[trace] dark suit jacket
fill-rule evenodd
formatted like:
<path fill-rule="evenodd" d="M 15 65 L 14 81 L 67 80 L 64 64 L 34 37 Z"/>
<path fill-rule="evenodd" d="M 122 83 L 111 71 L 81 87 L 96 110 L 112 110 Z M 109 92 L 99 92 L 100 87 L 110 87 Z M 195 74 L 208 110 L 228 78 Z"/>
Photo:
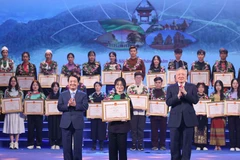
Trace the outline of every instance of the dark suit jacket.
<path fill-rule="evenodd" d="M 179 91 L 179 87 L 177 82 L 176 84 L 170 85 L 167 89 L 167 94 L 166 101 L 167 105 L 172 107 L 170 113 L 169 121 L 168 123 L 168 127 L 172 127 L 172 128 L 176 127 L 176 128 L 180 126 L 181 124 L 182 118 L 184 121 L 186 126 L 188 127 L 192 127 L 198 125 L 197 117 L 194 110 L 193 105 L 194 104 L 198 103 L 199 99 L 197 95 L 197 90 L 195 85 L 190 83 L 185 83 L 185 86 L 184 86 L 187 93 L 188 94 L 184 95 L 179 99 L 178 99 L 177 95 Z"/>
<path fill-rule="evenodd" d="M 70 92 L 71 91 L 67 90 L 63 92 L 62 92 L 58 100 L 58 110 L 62 112 L 63 112 L 60 124 L 60 127 L 63 128 L 67 129 L 70 125 L 72 122 L 73 127 L 76 129 L 83 129 L 84 127 L 84 121 L 83 112 L 85 112 L 88 108 L 88 99 L 87 94 L 79 90 L 78 89 L 75 96 L 76 106 L 72 107 L 73 106 L 68 107 L 68 101 L 69 101 L 71 97 Z"/>

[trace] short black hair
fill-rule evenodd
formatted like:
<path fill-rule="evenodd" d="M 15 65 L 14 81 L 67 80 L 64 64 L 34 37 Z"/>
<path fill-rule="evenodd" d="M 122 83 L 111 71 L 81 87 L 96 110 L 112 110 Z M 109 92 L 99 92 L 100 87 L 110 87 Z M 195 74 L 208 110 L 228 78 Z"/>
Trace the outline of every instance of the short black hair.
<path fill-rule="evenodd" d="M 154 82 L 155 82 L 159 80 L 162 82 L 163 82 L 163 79 L 160 77 L 156 77 L 154 78 Z"/>
<path fill-rule="evenodd" d="M 180 48 L 178 48 L 174 50 L 175 55 L 176 54 L 181 53 L 184 51 Z"/>
<path fill-rule="evenodd" d="M 25 51 L 22 53 L 22 60 L 23 62 L 23 58 L 24 54 L 27 54 L 30 61 L 30 53 Z"/>
<path fill-rule="evenodd" d="M 67 56 L 68 59 L 70 55 L 74 58 L 75 58 L 74 54 L 72 53 L 68 53 Z"/>
<path fill-rule="evenodd" d="M 135 72 L 134 75 L 134 77 L 138 76 L 142 76 L 143 79 L 143 73 L 141 72 Z"/>
<path fill-rule="evenodd" d="M 197 51 L 197 55 L 202 54 L 203 54 L 205 57 L 206 53 L 204 50 L 200 49 Z"/>
<path fill-rule="evenodd" d="M 220 55 L 222 53 L 228 54 L 228 50 L 224 48 L 220 48 L 219 51 Z"/>
<path fill-rule="evenodd" d="M 135 46 L 130 46 L 129 48 L 129 52 L 131 49 L 136 49 L 137 52 L 137 47 Z"/>
<path fill-rule="evenodd" d="M 72 74 L 69 76 L 68 77 L 68 83 L 70 78 L 71 77 L 75 77 L 76 78 L 78 83 L 79 83 L 80 79 L 81 78 L 76 75 Z"/>
<path fill-rule="evenodd" d="M 94 85 L 94 89 L 97 83 L 98 84 L 102 87 L 102 83 L 100 82 L 95 82 Z"/>
<path fill-rule="evenodd" d="M 118 81 L 121 81 L 124 87 L 124 91 L 126 88 L 126 82 L 124 78 L 120 77 L 118 78 L 114 81 L 114 86 L 116 86 Z M 116 92 L 116 87 L 115 90 Z"/>
<path fill-rule="evenodd" d="M 201 82 L 198 82 L 200 83 L 197 83 L 196 87 L 198 88 L 202 85 L 204 87 L 204 91 L 206 87 L 205 83 Z"/>

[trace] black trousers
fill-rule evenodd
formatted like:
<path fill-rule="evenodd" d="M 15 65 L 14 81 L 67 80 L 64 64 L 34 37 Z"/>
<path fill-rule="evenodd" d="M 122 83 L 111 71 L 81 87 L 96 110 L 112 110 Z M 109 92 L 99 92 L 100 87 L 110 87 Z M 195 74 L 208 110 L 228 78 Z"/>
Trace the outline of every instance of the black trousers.
<path fill-rule="evenodd" d="M 193 135 L 193 127 L 187 127 L 185 124 L 183 118 L 180 127 L 176 128 L 170 128 L 170 133 L 171 147 L 171 160 L 190 160 L 191 156 L 191 151 Z M 182 149 L 182 153 L 181 151 Z"/>
<path fill-rule="evenodd" d="M 51 146 L 56 145 L 60 146 L 62 143 L 62 137 L 61 130 L 60 126 L 61 116 L 57 115 L 50 115 L 52 116 L 48 116 L 48 127 L 49 133 L 48 131 L 49 137 L 49 141 Z"/>
<path fill-rule="evenodd" d="M 34 145 L 34 132 L 36 129 L 36 144 L 37 146 L 41 146 L 42 144 L 42 137 L 43 121 L 43 116 L 41 115 L 28 115 L 27 118 L 28 126 L 27 124 L 28 130 L 28 146 Z"/>
<path fill-rule="evenodd" d="M 152 146 L 154 147 L 158 147 L 158 140 L 159 138 L 158 133 L 158 129 L 160 129 L 160 147 L 165 147 L 166 133 L 167 122 L 167 118 L 166 117 L 158 116 L 151 116 L 150 120 L 151 124 L 151 136 Z"/>
<path fill-rule="evenodd" d="M 228 119 L 229 133 L 230 143 L 230 147 L 233 148 L 237 147 L 240 148 L 240 116 L 229 116 Z"/>
<path fill-rule="evenodd" d="M 91 119 L 91 138 L 94 142 L 95 141 L 97 140 L 102 141 L 106 139 L 106 124 L 104 121 L 103 123 L 101 119 Z"/>
<path fill-rule="evenodd" d="M 113 133 L 109 132 L 108 134 L 109 138 L 109 160 L 127 160 L 127 133 Z"/>
<path fill-rule="evenodd" d="M 62 142 L 63 146 L 64 160 L 82 160 L 82 149 L 83 133 L 83 129 L 74 129 L 74 128 L 72 124 L 67 128 L 68 129 L 62 128 Z M 72 135 L 74 138 L 74 152 L 72 152 Z"/>
<path fill-rule="evenodd" d="M 144 132 L 145 125 L 146 121 L 146 116 L 140 115 L 134 115 L 130 118 L 132 118 L 130 122 L 131 122 L 131 126 L 132 142 L 133 144 L 137 144 L 137 141 L 139 146 L 139 144 L 143 144 Z"/>

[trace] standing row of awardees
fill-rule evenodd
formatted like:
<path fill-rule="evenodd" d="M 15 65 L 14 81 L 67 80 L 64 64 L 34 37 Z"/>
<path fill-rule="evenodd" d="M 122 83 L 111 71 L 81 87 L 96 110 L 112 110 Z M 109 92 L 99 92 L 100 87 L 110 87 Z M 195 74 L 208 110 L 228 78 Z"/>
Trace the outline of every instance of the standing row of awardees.
<path fill-rule="evenodd" d="M 41 150 L 43 121 L 44 114 L 48 115 L 49 127 L 49 138 L 52 149 L 59 149 L 61 144 L 63 145 L 64 159 L 82 159 L 82 142 L 85 112 L 91 123 L 92 150 L 96 150 L 98 140 L 100 150 L 103 150 L 108 126 L 109 150 L 109 159 L 113 160 L 118 159 L 127 159 L 127 134 L 131 129 L 132 141 L 131 150 L 144 151 L 144 129 L 146 121 L 146 116 L 150 116 L 152 150 L 165 150 L 166 130 L 167 124 L 170 129 L 171 147 L 171 155 L 173 159 L 185 158 L 190 160 L 192 138 L 198 150 L 207 150 L 207 141 L 208 118 L 211 118 L 210 145 L 214 145 L 216 150 L 221 150 L 221 146 L 225 146 L 225 126 L 227 117 L 229 125 L 231 151 L 240 151 L 239 103 L 239 85 L 235 75 L 234 66 L 225 60 L 229 52 L 225 49 L 220 49 L 220 56 L 221 60 L 216 62 L 210 72 L 210 65 L 204 61 L 205 51 L 201 50 L 197 52 L 198 60 L 191 65 L 191 72 L 187 72 L 188 66 L 186 62 L 181 60 L 182 50 L 177 48 L 174 52 L 176 60 L 169 62 L 167 75 L 165 69 L 161 64 L 160 56 L 154 56 L 147 76 L 147 87 L 142 82 L 145 77 L 145 68 L 144 61 L 137 56 L 137 48 L 133 46 L 129 49 L 131 57 L 125 61 L 122 68 L 117 62 L 117 56 L 115 52 L 109 52 L 110 62 L 105 64 L 102 72 L 100 63 L 95 61 L 96 55 L 94 51 L 88 52 L 88 62 L 83 64 L 83 75 L 80 82 L 81 71 L 80 66 L 74 63 L 74 54 L 70 53 L 67 55 L 68 63 L 62 67 L 61 75 L 57 77 L 57 62 L 52 60 L 52 52 L 48 49 L 45 54 L 46 60 L 40 64 L 40 72 L 37 82 L 36 66 L 29 62 L 31 56 L 27 51 L 22 54 L 23 63 L 16 67 L 16 78 L 13 74 L 14 62 L 8 58 L 8 51 L 7 47 L 2 47 L 1 72 L 0 78 L 6 80 L 1 82 L 1 90 L 5 91 L 2 101 L 2 111 L 5 115 L 3 132 L 10 135 L 10 149 L 18 148 L 19 134 L 24 133 L 24 115 L 27 115 L 28 125 L 28 149 L 34 149 L 34 132 L 36 128 L 36 148 Z M 208 99 L 208 86 L 212 83 L 214 87 L 214 92 Z M 102 85 L 106 85 L 106 94 L 101 91 Z M 158 144 L 158 129 L 160 129 L 160 148 Z M 192 83 L 186 82 L 189 74 Z M 164 88 L 168 83 L 170 85 L 165 93 Z M 166 118 L 170 111 L 169 123 Z M 72 141 L 74 141 L 74 148 L 72 152 Z M 58 93 L 61 86 L 62 94 Z M 101 74 L 102 84 L 100 81 Z"/>

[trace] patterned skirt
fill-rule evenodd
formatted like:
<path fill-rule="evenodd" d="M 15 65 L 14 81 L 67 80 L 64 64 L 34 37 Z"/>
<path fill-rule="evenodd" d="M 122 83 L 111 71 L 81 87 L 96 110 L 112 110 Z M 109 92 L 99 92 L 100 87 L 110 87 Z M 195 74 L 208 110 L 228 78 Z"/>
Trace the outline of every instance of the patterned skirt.
<path fill-rule="evenodd" d="M 223 118 L 219 117 L 220 118 L 212 118 L 211 124 L 210 137 L 210 145 L 223 146 L 225 145 L 225 123 Z"/>
<path fill-rule="evenodd" d="M 198 127 L 195 127 L 194 130 L 194 143 L 197 144 L 207 144 L 207 127 L 203 127 L 205 128 L 203 130 L 199 130 Z"/>

